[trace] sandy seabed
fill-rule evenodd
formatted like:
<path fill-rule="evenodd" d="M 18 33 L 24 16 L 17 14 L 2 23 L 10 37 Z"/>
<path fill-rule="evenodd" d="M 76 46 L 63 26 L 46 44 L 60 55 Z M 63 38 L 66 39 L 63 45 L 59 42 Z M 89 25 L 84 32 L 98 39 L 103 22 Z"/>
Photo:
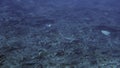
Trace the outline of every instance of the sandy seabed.
<path fill-rule="evenodd" d="M 47 8 L 47 10 L 43 12 L 42 10 L 46 9 L 46 5 L 42 5 L 39 16 L 37 11 L 36 14 L 29 12 L 30 13 L 24 12 L 27 10 L 25 10 L 19 6 L 20 7 L 16 10 L 15 6 L 10 6 L 6 8 L 1 5 L 0 12 L 0 68 L 120 68 L 120 11 L 116 11 L 111 9 L 109 10 L 105 10 L 94 8 L 65 8 L 55 9 L 52 4 L 52 7 Z M 101 31 L 101 30 L 105 30 L 110 32 L 110 34 L 108 35 L 104 35 Z"/>

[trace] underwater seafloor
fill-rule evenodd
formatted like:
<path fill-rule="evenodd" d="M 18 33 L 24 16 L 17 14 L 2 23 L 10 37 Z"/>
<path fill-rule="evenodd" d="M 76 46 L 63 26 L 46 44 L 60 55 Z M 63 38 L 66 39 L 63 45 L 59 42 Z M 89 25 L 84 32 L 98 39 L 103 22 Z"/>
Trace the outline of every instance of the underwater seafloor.
<path fill-rule="evenodd" d="M 59 1 L 55 0 L 51 1 L 47 0 L 36 0 L 34 3 L 34 0 L 25 1 L 19 0 L 5 0 L 3 1 L 1 0 L 0 5 L 0 68 L 120 68 L 120 12 L 119 5 L 120 1 L 116 0 L 101 0 L 102 2 L 98 2 L 94 0 L 92 0 L 96 2 L 89 2 L 89 0 L 86 4 L 87 0 L 79 2 L 76 2 L 79 0 L 74 0 L 72 3 L 72 0 L 67 1 L 63 0 Z"/>

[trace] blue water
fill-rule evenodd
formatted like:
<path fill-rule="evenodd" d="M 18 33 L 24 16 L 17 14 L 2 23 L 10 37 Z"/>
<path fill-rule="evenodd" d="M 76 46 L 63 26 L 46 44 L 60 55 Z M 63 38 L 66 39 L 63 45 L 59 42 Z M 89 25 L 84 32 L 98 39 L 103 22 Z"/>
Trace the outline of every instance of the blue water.
<path fill-rule="evenodd" d="M 68 0 L 70 1 L 64 0 L 0 0 L 0 68 L 120 68 L 120 6 L 120 1 L 118 0 Z"/>

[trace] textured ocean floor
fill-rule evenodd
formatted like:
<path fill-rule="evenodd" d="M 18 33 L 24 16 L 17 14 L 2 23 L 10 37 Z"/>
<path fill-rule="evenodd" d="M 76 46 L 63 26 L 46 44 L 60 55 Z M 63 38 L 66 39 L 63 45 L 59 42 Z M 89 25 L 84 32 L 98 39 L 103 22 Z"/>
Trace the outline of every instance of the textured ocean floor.
<path fill-rule="evenodd" d="M 120 68 L 120 11 L 116 11 L 111 9 L 109 10 L 103 10 L 95 8 L 70 8 L 56 9 L 53 11 L 50 10 L 54 9 L 49 7 L 45 12 L 41 12 L 41 14 L 35 13 L 37 14 L 31 13 L 27 13 L 27 11 L 17 5 L 17 11 L 15 7 L 16 6 L 11 6 L 3 7 L 4 5 L 3 3 L 0 7 L 0 68 Z M 106 35 L 100 31 L 104 30 L 110 32 L 110 34 Z M 42 6 L 41 10 L 44 10 L 47 7 L 43 5 Z"/>

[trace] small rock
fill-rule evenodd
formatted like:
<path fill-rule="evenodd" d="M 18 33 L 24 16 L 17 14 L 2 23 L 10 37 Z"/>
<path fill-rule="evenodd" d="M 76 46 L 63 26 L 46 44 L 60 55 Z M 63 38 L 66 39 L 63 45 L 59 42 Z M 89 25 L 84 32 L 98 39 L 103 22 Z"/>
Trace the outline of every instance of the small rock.
<path fill-rule="evenodd" d="M 112 33 L 106 30 L 101 30 L 101 33 L 107 36 L 111 34 Z"/>

